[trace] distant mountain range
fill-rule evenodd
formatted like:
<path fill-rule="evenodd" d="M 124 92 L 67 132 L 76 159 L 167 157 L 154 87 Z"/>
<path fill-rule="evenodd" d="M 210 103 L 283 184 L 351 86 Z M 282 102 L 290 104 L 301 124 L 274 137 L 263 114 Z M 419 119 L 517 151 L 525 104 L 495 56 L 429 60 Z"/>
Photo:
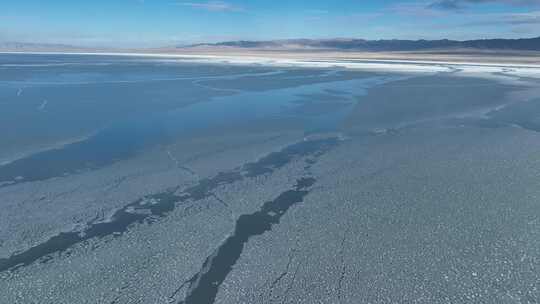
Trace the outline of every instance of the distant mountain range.
<path fill-rule="evenodd" d="M 80 47 L 70 46 L 72 45 L 60 44 L 39 43 L 17 42 L 0 42 L 0 50 L 33 50 L 37 51 L 42 50 L 46 51 L 47 50 L 57 50 L 76 49 L 80 49 Z"/>
<path fill-rule="evenodd" d="M 257 49 L 320 49 L 350 51 L 414 51 L 444 49 L 461 49 L 506 50 L 535 51 L 540 51 L 540 37 L 535 38 L 513 39 L 489 39 L 461 41 L 444 39 L 440 40 L 375 40 L 353 39 L 302 39 L 259 41 L 232 41 L 216 43 L 194 44 L 186 47 L 188 48 L 204 47 L 209 48 L 234 48 Z M 187 48 L 184 46 L 178 46 L 178 48 Z"/>
<path fill-rule="evenodd" d="M 340 51 L 366 51 L 373 52 L 396 51 L 426 51 L 472 49 L 476 50 L 535 51 L 540 51 L 540 37 L 534 38 L 510 39 L 492 39 L 470 40 L 463 41 L 443 39 L 439 40 L 401 40 L 397 39 L 389 40 L 340 39 L 299 39 L 256 41 L 243 40 L 214 43 L 204 43 L 188 45 L 179 45 L 174 48 L 181 50 L 202 48 L 207 49 L 229 49 L 227 48 L 262 50 L 317 50 Z M 0 42 L 0 50 L 19 51 L 67 51 L 88 50 L 99 51 L 106 49 L 82 47 L 64 44 L 13 42 Z M 166 48 L 153 48 L 153 50 L 170 50 L 170 46 Z M 107 48 L 107 51 L 120 51 L 123 49 Z M 130 49 L 131 52 L 139 49 Z"/>

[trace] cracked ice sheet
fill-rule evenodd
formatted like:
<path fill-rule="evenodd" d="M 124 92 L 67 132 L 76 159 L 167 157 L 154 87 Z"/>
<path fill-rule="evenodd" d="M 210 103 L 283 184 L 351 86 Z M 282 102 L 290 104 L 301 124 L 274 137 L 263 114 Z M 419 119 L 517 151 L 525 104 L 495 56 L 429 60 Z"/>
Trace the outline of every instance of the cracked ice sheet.
<path fill-rule="evenodd" d="M 285 131 L 283 125 L 277 128 L 274 126 L 258 126 L 252 125 L 244 131 L 234 130 L 226 131 L 222 128 L 218 134 L 201 134 L 201 136 L 195 136 L 189 140 L 189 145 L 183 141 L 172 145 L 168 148 L 174 156 L 181 163 L 187 164 L 202 177 L 215 175 L 225 169 L 233 169 L 251 161 L 254 161 L 271 152 L 279 150 L 302 139 L 304 135 L 303 130 L 293 126 L 287 126 Z M 190 149 L 189 153 L 186 153 L 186 148 Z M 217 167 L 216 164 L 222 164 Z"/>
<path fill-rule="evenodd" d="M 269 133 L 262 134 L 238 134 L 230 137 L 231 141 L 227 143 L 227 137 L 221 137 L 223 141 L 215 141 L 215 137 L 210 136 L 194 139 L 192 146 L 187 139 L 181 144 L 170 147 L 162 147 L 147 152 L 133 159 L 122 161 L 106 168 L 49 180 L 30 183 L 24 183 L 0 189 L 0 195 L 3 199 L 3 210 L 0 214 L 0 258 L 7 257 L 14 252 L 34 246 L 63 231 L 82 230 L 89 221 L 105 221 L 118 209 L 146 195 L 159 193 L 171 187 L 192 185 L 197 179 L 212 176 L 221 171 L 231 169 L 242 164 L 248 160 L 255 160 L 261 156 L 300 139 L 301 135 L 293 132 Z M 197 176 L 175 166 L 166 151 L 171 151 L 179 161 L 197 172 Z"/>
<path fill-rule="evenodd" d="M 536 154 L 540 152 L 538 133 L 515 128 L 486 129 L 474 128 L 411 128 L 398 133 L 368 137 L 354 137 L 321 157 L 312 170 L 317 182 L 303 203 L 292 209 L 272 231 L 251 240 L 220 290 L 216 303 L 433 303 L 504 303 L 508 302 L 535 303 L 540 299 L 538 284 L 540 280 L 540 208 L 537 202 L 540 192 L 536 184 L 540 171 Z M 271 284 L 279 278 L 278 285 Z"/>
<path fill-rule="evenodd" d="M 204 260 L 225 238 L 234 228 L 233 224 L 237 216 L 257 210 L 267 201 L 274 199 L 277 193 L 289 190 L 298 178 L 303 177 L 305 163 L 304 159 L 297 159 L 270 175 L 247 179 L 235 184 L 221 186 L 215 195 L 228 201 L 228 208 L 212 197 L 192 203 L 187 203 L 176 209 L 170 215 L 151 225 L 136 225 L 123 235 L 119 237 L 110 236 L 100 240 L 93 239 L 86 243 L 79 244 L 45 264 L 37 263 L 22 268 L 13 274 L 5 273 L 0 274 L 0 286 L 7 292 L 0 295 L 0 303 L 26 303 L 39 300 L 40 303 L 109 303 L 114 300 L 118 303 L 129 303 L 139 301 L 143 303 L 169 303 L 170 297 L 181 284 L 199 271 Z M 180 290 L 174 300 L 182 299 L 184 290 Z"/>
<path fill-rule="evenodd" d="M 6 257 L 18 250 L 22 250 L 42 242 L 61 231 L 81 230 L 88 221 L 105 221 L 117 209 L 147 194 L 157 192 L 177 184 L 188 184 L 192 181 L 193 177 L 180 170 L 176 170 L 165 157 L 150 153 L 134 159 L 120 162 L 103 169 L 64 177 L 29 183 L 24 183 L 0 189 L 3 211 L 0 215 L 0 237 L 3 241 L 0 251 L 0 257 Z"/>
<path fill-rule="evenodd" d="M 70 249 L 69 254 L 64 253 L 48 263 L 36 263 L 21 269 L 12 275 L 5 273 L 0 274 L 0 286 L 4 292 L 0 293 L 0 303 L 64 303 L 68 304 L 85 303 L 110 303 L 115 300 L 119 303 L 168 303 L 169 297 L 177 286 L 186 279 L 187 274 L 197 271 L 205 256 L 210 254 L 214 248 L 213 244 L 219 243 L 232 228 L 232 224 L 222 205 L 210 198 L 194 205 L 190 204 L 176 210 L 157 224 L 149 225 L 136 225 L 119 237 L 110 236 L 100 240 L 93 239 L 86 243 L 79 244 Z"/>

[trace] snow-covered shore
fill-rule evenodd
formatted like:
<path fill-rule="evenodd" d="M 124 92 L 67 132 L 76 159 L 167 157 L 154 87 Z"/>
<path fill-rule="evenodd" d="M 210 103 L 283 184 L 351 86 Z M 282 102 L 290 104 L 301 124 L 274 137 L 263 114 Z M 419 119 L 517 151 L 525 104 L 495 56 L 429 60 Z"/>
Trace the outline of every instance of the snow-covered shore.
<path fill-rule="evenodd" d="M 494 73 L 500 73 L 520 77 L 540 78 L 540 62 L 536 64 L 523 63 L 493 62 L 488 63 L 484 62 L 464 61 L 432 60 L 384 59 L 371 59 L 347 58 L 345 54 L 335 58 L 324 56 L 319 57 L 315 54 L 309 54 L 305 56 L 301 54 L 292 54 L 288 56 L 281 54 L 271 54 L 267 53 L 254 55 L 249 53 L 243 54 L 225 54 L 221 55 L 211 54 L 186 54 L 172 53 L 120 52 L 0 52 L 0 54 L 27 54 L 72 55 L 113 56 L 155 58 L 162 60 L 179 60 L 200 63 L 212 63 L 248 65 L 252 64 L 285 67 L 299 67 L 330 68 L 334 67 L 372 71 L 381 71 L 411 73 L 429 73 L 451 71 L 457 71 L 464 75 L 487 76 Z"/>

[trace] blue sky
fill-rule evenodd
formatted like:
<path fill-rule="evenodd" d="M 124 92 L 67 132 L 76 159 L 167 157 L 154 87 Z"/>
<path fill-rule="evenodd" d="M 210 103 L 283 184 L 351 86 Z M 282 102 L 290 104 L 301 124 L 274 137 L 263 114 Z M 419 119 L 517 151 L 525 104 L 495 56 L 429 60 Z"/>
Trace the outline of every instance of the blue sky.
<path fill-rule="evenodd" d="M 156 46 L 198 42 L 246 39 L 326 38 L 405 39 L 435 39 L 439 38 L 466 39 L 503 37 L 507 38 L 540 36 L 540 0 L 434 0 L 412 1 L 388 0 L 369 1 L 357 0 L 306 1 L 250 0 L 205 1 L 189 0 L 96 0 L 90 1 L 68 0 L 3 0 L 0 4 L 0 41 L 10 41 L 75 44 L 89 46 Z"/>

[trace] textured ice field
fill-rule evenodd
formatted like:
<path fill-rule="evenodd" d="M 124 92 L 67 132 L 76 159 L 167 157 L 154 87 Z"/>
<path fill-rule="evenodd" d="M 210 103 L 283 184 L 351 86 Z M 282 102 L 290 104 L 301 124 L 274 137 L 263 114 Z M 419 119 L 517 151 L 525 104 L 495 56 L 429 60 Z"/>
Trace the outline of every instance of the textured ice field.
<path fill-rule="evenodd" d="M 44 119 L 59 119 L 58 130 L 67 125 L 61 114 L 76 115 L 85 104 L 73 104 L 62 113 L 50 97 L 42 110 L 43 94 L 57 94 L 58 85 L 73 93 L 89 93 L 107 81 L 106 90 L 96 100 L 114 91 L 116 98 L 100 101 L 112 103 L 106 116 L 79 122 L 77 132 L 59 132 L 39 144 L 57 148 L 32 150 L 32 138 L 43 138 L 30 128 L 20 135 L 30 144 L 0 138 L 23 156 L 16 165 L 0 166 L 0 209 L 0 303 L 197 303 L 538 303 L 540 299 L 540 192 L 540 91 L 537 71 L 524 67 L 498 67 L 467 64 L 398 63 L 270 62 L 266 59 L 196 58 L 186 66 L 185 58 L 149 58 L 117 63 L 117 57 L 35 57 L 13 58 L 0 69 L 16 69 L 12 80 L 5 73 L 0 80 L 0 102 L 9 103 L 33 91 L 42 93 L 36 100 L 27 95 L 19 111 L 28 110 Z M 96 134 L 82 140 L 84 149 L 53 144 L 84 133 Z M 147 115 L 135 117 L 135 122 L 122 120 L 140 108 Z M 59 167 L 69 170 L 66 175 L 50 173 Z M 110 119 L 122 121 L 121 128 L 109 124 Z M 108 149 L 103 143 L 131 149 Z M 44 172 L 32 175 L 35 164 Z M 124 104 L 131 97 L 135 98 L 131 107 Z M 146 101 L 156 91 L 162 94 Z M 13 172 L 30 174 L 19 178 Z M 57 69 L 67 73 L 58 78 Z M 136 138 L 149 138 L 141 143 Z"/>

